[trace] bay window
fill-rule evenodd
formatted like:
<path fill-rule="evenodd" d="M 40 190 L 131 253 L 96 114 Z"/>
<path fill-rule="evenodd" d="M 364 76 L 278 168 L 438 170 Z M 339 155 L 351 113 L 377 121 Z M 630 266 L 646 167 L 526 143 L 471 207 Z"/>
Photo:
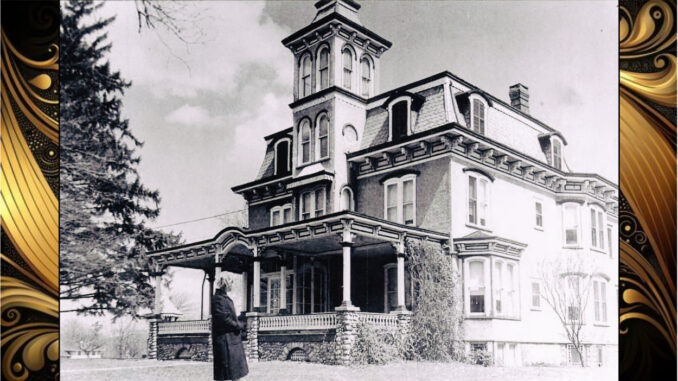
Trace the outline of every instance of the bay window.
<path fill-rule="evenodd" d="M 518 263 L 514 261 L 491 256 L 486 258 L 480 257 L 475 257 L 467 259 L 464 265 L 464 273 L 465 293 L 469 296 L 465 298 L 467 316 L 488 316 L 504 318 L 514 318 L 519 317 L 518 272 Z"/>
<path fill-rule="evenodd" d="M 325 196 L 325 188 L 319 188 L 312 191 L 308 191 L 301 194 L 300 199 L 300 219 L 303 220 L 321 216 L 325 214 L 325 203 L 326 205 Z"/>
<path fill-rule="evenodd" d="M 486 178 L 470 174 L 468 176 L 468 190 L 467 194 L 468 198 L 468 218 L 467 222 L 472 225 L 483 227 L 487 227 L 488 223 L 489 197 L 489 182 Z"/>
<path fill-rule="evenodd" d="M 408 225 L 415 225 L 416 221 L 416 190 L 415 183 L 416 177 L 413 173 L 402 177 L 390 179 L 384 182 L 384 218 L 387 220 Z"/>

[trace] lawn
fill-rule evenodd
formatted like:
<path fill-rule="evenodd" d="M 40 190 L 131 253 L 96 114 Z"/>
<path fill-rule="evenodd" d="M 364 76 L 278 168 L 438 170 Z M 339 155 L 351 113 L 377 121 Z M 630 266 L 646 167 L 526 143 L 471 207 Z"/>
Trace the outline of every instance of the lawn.
<path fill-rule="evenodd" d="M 456 363 L 427 363 L 405 362 L 382 366 L 370 366 L 357 368 L 306 363 L 273 361 L 250 364 L 250 375 L 246 377 L 246 381 L 271 380 L 382 380 L 386 381 L 413 380 L 493 381 L 500 380 L 539 381 L 561 380 L 566 381 L 617 380 L 617 370 L 612 368 L 542 367 L 485 367 Z M 212 380 L 212 363 L 181 361 L 131 360 L 73 360 L 63 359 L 61 363 L 61 381 L 103 381 L 126 380 L 161 381 Z"/>

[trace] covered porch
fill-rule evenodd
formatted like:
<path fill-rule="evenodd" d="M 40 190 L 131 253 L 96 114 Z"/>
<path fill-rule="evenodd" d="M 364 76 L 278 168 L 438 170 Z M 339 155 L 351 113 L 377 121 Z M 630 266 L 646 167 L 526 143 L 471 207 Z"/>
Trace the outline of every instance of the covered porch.
<path fill-rule="evenodd" d="M 231 297 L 241 299 L 247 325 L 246 350 L 251 360 L 291 359 L 316 361 L 322 347 L 331 344 L 338 350 L 333 354 L 339 363 L 346 363 L 355 337 L 356 324 L 361 321 L 380 327 L 398 329 L 409 322 L 412 299 L 412 288 L 406 268 L 405 238 L 435 241 L 446 246 L 448 235 L 366 216 L 353 212 L 341 212 L 307 220 L 254 231 L 229 228 L 222 231 L 213 239 L 150 253 L 158 275 L 168 266 L 202 269 L 206 273 L 212 292 L 215 275 L 223 271 L 239 274 L 242 294 Z M 209 317 L 201 322 L 159 321 L 155 338 L 157 348 L 170 333 L 174 337 L 203 335 L 209 341 Z"/>

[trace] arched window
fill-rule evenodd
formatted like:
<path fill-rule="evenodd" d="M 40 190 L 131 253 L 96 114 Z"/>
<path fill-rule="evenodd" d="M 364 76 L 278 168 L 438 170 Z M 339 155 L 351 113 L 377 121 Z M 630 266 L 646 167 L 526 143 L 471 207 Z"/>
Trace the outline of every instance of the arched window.
<path fill-rule="evenodd" d="M 353 54 L 349 48 L 345 48 L 342 53 L 343 59 L 343 87 L 350 90 L 351 88 L 353 68 Z"/>
<path fill-rule="evenodd" d="M 299 154 L 300 163 L 302 164 L 310 162 L 311 158 L 311 129 L 309 119 L 305 119 L 300 123 L 299 142 L 300 147 Z"/>
<path fill-rule="evenodd" d="M 340 202 L 341 210 L 346 210 L 353 211 L 354 209 L 354 204 L 353 193 L 350 187 L 346 186 L 342 188 Z"/>
<path fill-rule="evenodd" d="M 342 132 L 344 144 L 346 151 L 356 148 L 358 141 L 358 134 L 355 128 L 351 125 L 344 125 Z"/>
<path fill-rule="evenodd" d="M 290 173 L 290 157 L 289 140 L 285 139 L 276 143 L 274 149 L 275 153 L 274 175 L 285 175 Z"/>
<path fill-rule="evenodd" d="M 322 47 L 318 59 L 319 90 L 329 87 L 329 49 L 326 47 Z"/>
<path fill-rule="evenodd" d="M 302 98 L 311 94 L 311 59 L 310 55 L 305 55 L 302 59 L 300 65 L 300 85 L 299 92 Z"/>
<path fill-rule="evenodd" d="M 410 115 L 409 104 L 408 100 L 399 101 L 391 106 L 391 113 L 392 135 L 392 141 L 396 142 L 401 140 L 407 136 L 408 132 Z"/>
<path fill-rule="evenodd" d="M 416 225 L 416 175 L 409 174 L 401 177 L 389 179 L 384 182 L 384 217 L 386 220 L 408 225 Z"/>
<path fill-rule="evenodd" d="M 368 98 L 371 94 L 371 85 L 372 77 L 370 60 L 366 57 L 361 58 L 361 95 Z"/>
<path fill-rule="evenodd" d="M 316 125 L 317 127 L 317 139 L 316 144 L 318 148 L 317 149 L 318 159 L 322 159 L 329 156 L 329 119 L 326 114 L 320 116 Z"/>
<path fill-rule="evenodd" d="M 270 215 L 270 226 L 275 226 L 284 224 L 292 222 L 292 205 L 288 203 L 282 206 L 272 207 Z"/>
<path fill-rule="evenodd" d="M 472 130 L 484 136 L 485 130 L 485 105 L 482 101 L 478 99 L 474 99 L 473 104 L 472 117 L 473 115 L 472 124 Z"/>

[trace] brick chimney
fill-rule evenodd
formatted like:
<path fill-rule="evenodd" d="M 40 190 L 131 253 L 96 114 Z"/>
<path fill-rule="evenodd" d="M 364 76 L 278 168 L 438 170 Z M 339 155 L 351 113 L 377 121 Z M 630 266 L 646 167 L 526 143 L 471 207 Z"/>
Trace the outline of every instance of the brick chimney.
<path fill-rule="evenodd" d="M 528 87 L 519 83 L 514 85 L 510 86 L 509 91 L 509 95 L 511 103 L 511 106 L 525 113 L 529 114 L 529 98 Z"/>

